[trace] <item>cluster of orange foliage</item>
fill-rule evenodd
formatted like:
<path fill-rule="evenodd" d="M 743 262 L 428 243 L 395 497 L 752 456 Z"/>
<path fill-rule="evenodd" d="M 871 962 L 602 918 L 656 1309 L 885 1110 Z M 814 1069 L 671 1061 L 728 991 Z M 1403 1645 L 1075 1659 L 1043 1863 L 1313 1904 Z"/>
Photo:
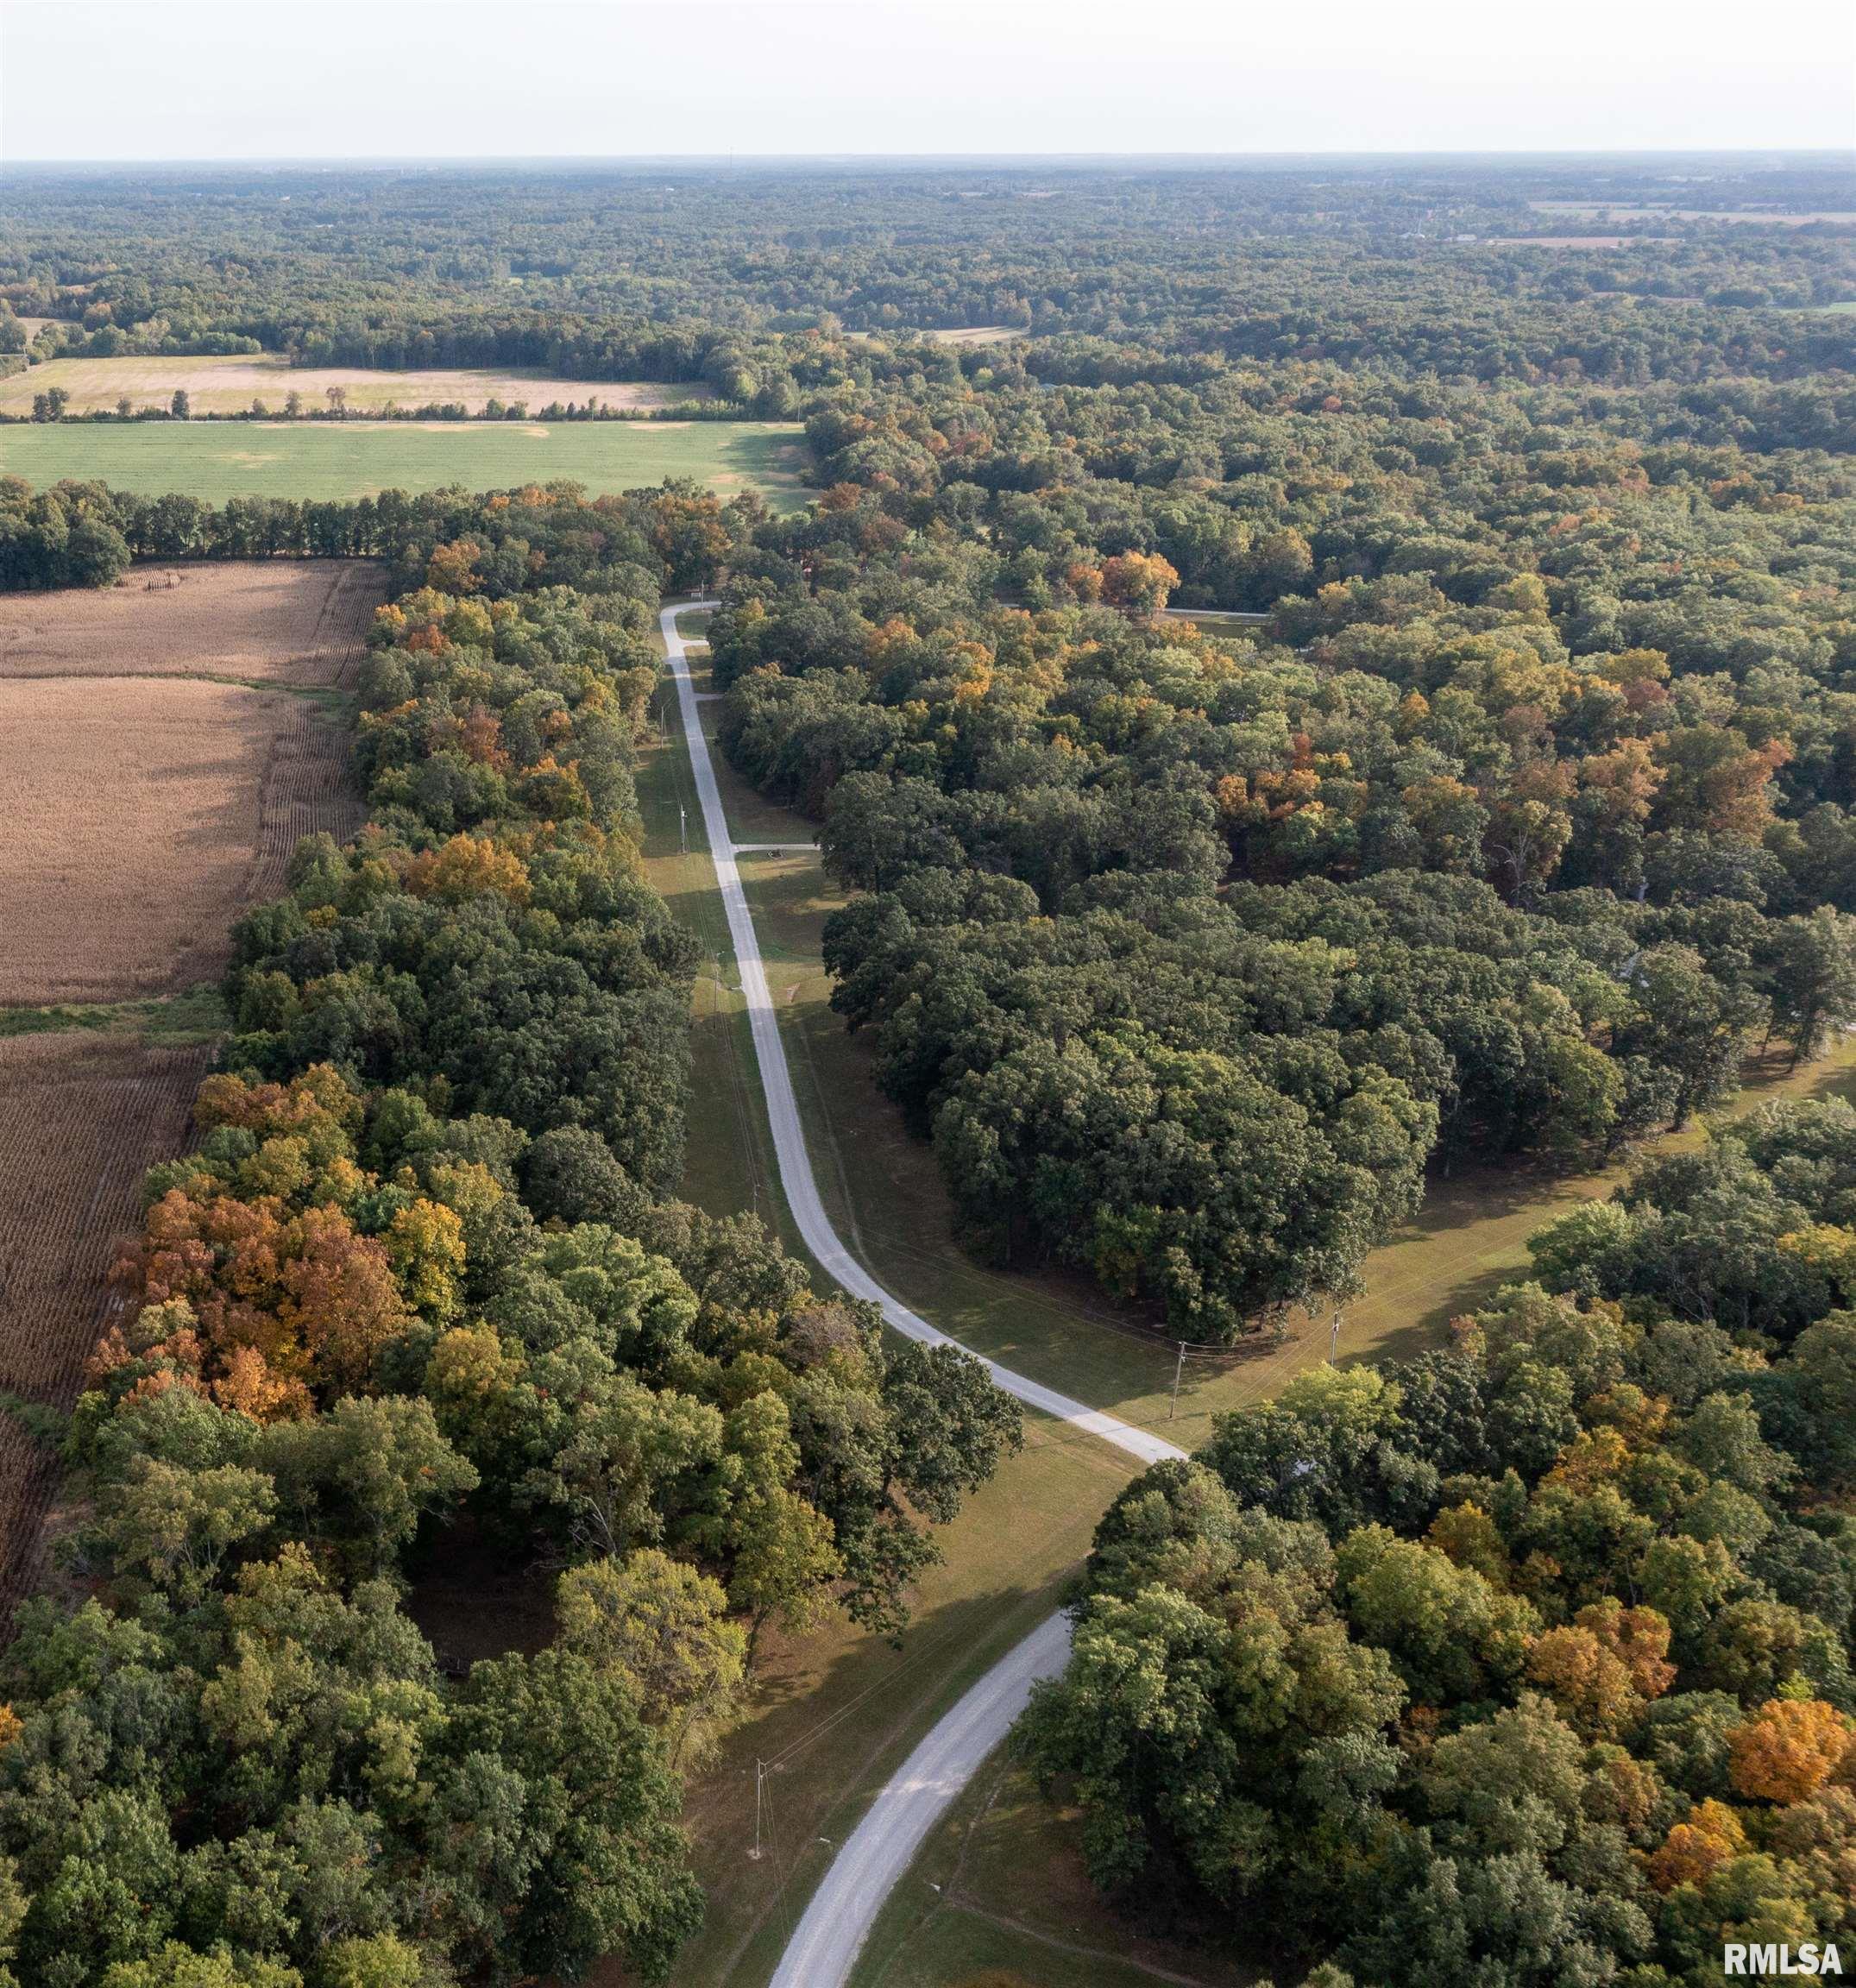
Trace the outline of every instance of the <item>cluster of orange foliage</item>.
<path fill-rule="evenodd" d="M 1856 1722 L 1822 1701 L 1775 1699 L 1766 1702 L 1729 1734 L 1730 1776 L 1735 1792 L 1746 1799 L 1786 1808 L 1808 1801 L 1829 1784 L 1856 1788 Z M 1703 1885 L 1720 1868 L 1752 1849 L 1746 1815 L 1727 1802 L 1710 1798 L 1696 1802 L 1647 1862 L 1652 1881 L 1664 1893 L 1683 1884 Z"/>
<path fill-rule="evenodd" d="M 118 1261 L 114 1278 L 135 1307 L 131 1319 L 110 1330 L 92 1356 L 91 1376 L 98 1382 L 134 1363 L 143 1370 L 135 1385 L 149 1392 L 183 1383 L 263 1421 L 308 1414 L 319 1399 L 367 1390 L 380 1349 L 409 1331 L 420 1315 L 444 1319 L 452 1312 L 463 1262 L 462 1222 L 450 1208 L 407 1191 L 381 1235 L 362 1234 L 349 1212 L 358 1198 L 379 1185 L 353 1158 L 362 1104 L 330 1068 L 317 1066 L 286 1086 L 214 1075 L 201 1086 L 194 1114 L 203 1133 L 226 1127 L 249 1134 L 252 1149 L 235 1162 L 194 1167 L 149 1206 L 141 1241 Z"/>
<path fill-rule="evenodd" d="M 1652 1607 L 1624 1607 L 1614 1598 L 1580 1609 L 1572 1624 L 1548 1629 L 1533 1640 L 1527 1657 L 1528 1676 L 1551 1696 L 1576 1730 L 1592 1739 L 1615 1737 L 1634 1721 L 1647 1702 L 1667 1691 L 1677 1677 L 1677 1668 L 1667 1661 L 1671 1631 L 1669 1620 Z"/>
<path fill-rule="evenodd" d="M 405 889 L 414 896 L 456 903 L 486 893 L 497 893 L 518 906 L 527 903 L 530 889 L 529 871 L 521 856 L 500 841 L 460 833 L 434 849 L 418 852 L 407 861 L 400 878 Z"/>

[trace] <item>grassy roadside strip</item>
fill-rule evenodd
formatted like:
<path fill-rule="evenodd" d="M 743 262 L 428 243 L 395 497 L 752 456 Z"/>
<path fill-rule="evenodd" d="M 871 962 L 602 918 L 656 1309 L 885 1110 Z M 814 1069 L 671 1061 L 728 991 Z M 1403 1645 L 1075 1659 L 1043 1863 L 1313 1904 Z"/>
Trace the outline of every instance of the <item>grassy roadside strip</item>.
<path fill-rule="evenodd" d="M 1042 1417 L 1027 1419 L 1026 1447 L 940 1537 L 944 1561 L 919 1583 L 915 1617 L 900 1649 L 839 1621 L 768 1645 L 753 1718 L 732 1735 L 721 1759 L 692 1790 L 686 1815 L 709 1907 L 705 1928 L 680 1956 L 673 1981 L 715 1988 L 759 1988 L 770 1977 L 806 1903 L 840 1845 L 914 1746 L 961 1692 L 1060 1605 L 1102 1512 L 1132 1469 L 1103 1445 Z M 761 1857 L 756 1860 L 756 1762 L 766 1762 L 760 1814 Z"/>
<path fill-rule="evenodd" d="M 915 1621 L 901 1650 L 835 1620 L 800 1637 L 769 1637 L 756 1712 L 692 1791 L 687 1815 L 709 1906 L 706 1928 L 678 1959 L 677 1984 L 763 1983 L 833 1851 L 919 1738 L 960 1691 L 1054 1608 L 1104 1507 L 1131 1472 L 1126 1459 L 1061 1425 L 1032 1418 L 1024 1450 L 941 1536 L 945 1560 L 920 1584 Z M 646 874 L 702 941 L 713 964 L 697 987 L 689 1163 L 683 1192 L 715 1213 L 753 1208 L 797 1247 L 778 1185 L 746 1021 L 673 706 L 665 739 L 645 748 L 638 776 Z M 733 820 L 747 838 L 809 840 L 805 825 L 747 806 L 739 781 L 719 766 Z M 754 1859 L 757 1760 L 774 1763 L 762 1782 L 763 1856 Z"/>
<path fill-rule="evenodd" d="M 1111 1916 L 1091 1888 L 1078 1846 L 1079 1817 L 1044 1802 L 1029 1773 L 995 1755 L 958 1799 L 880 1913 L 853 1976 L 858 1988 L 934 1988 L 984 1980 L 990 1988 L 1022 1982 L 1041 1988 L 1151 1988 L 1154 1984 L 1186 1985 L 1186 1988 L 1247 1988 L 1256 1971 L 1225 1955 L 1136 1933 Z"/>

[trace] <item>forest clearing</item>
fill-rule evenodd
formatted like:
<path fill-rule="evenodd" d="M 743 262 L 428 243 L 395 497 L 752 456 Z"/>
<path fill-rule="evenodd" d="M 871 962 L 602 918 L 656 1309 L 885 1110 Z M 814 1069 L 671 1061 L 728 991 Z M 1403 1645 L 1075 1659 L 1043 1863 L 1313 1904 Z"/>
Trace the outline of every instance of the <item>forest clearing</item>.
<path fill-rule="evenodd" d="M 143 1170 L 185 1145 L 192 1093 L 208 1063 L 208 1043 L 167 1030 L 148 997 L 177 994 L 219 972 L 238 912 L 278 891 L 297 838 L 320 829 L 351 834 L 362 807 L 348 780 L 349 730 L 333 707 L 351 681 L 363 629 L 381 591 L 375 569 L 352 562 L 186 569 L 175 584 L 139 570 L 116 589 L 6 597 L 0 604 L 0 811 L 12 827 L 0 846 L 0 1392 L 62 1411 L 74 1400 L 83 1364 L 110 1314 L 105 1280 L 114 1252 L 133 1226 Z M 10 1416 L 0 1421 L 0 1609 L 9 1609 L 38 1570 L 34 1547 L 55 1473 L 52 1460 Z"/>
<path fill-rule="evenodd" d="M 240 494 L 325 501 L 354 499 L 393 488 L 415 493 L 456 484 L 483 490 L 571 479 L 601 494 L 679 477 L 698 481 L 726 496 L 757 490 L 778 511 L 796 510 L 809 495 L 804 445 L 797 423 L 595 421 L 568 423 L 163 423 L 35 424 L 0 428 L 0 471 L 44 484 L 65 479 L 96 479 L 117 488 L 154 494 L 174 492 L 218 503 Z"/>
<path fill-rule="evenodd" d="M 245 415 L 257 401 L 274 414 L 281 413 L 289 395 L 299 396 L 304 411 L 318 414 L 339 406 L 355 412 L 454 404 L 477 416 L 489 401 L 519 403 L 535 412 L 553 402 L 584 406 L 595 399 L 607 408 L 644 410 L 713 399 L 713 389 L 703 382 L 611 381 L 568 378 L 538 368 L 425 368 L 394 372 L 349 367 L 299 367 L 279 354 L 246 355 L 154 356 L 53 358 L 0 381 L 0 415 L 27 415 L 35 395 L 58 387 L 68 395 L 67 413 L 114 412 L 126 398 L 136 412 L 153 406 L 166 413 L 177 390 L 187 393 L 193 415 Z"/>

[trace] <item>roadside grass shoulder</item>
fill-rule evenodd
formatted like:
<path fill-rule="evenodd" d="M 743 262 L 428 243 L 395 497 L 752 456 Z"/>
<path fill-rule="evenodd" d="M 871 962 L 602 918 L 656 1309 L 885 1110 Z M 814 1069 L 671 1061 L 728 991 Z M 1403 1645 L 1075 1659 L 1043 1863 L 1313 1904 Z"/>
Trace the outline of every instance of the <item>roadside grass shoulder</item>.
<path fill-rule="evenodd" d="M 705 1928 L 680 1956 L 674 1980 L 683 1988 L 758 1988 L 832 1854 L 916 1740 L 963 1689 L 1057 1607 L 1104 1508 L 1132 1472 L 1128 1459 L 1060 1424 L 1032 1417 L 1024 1448 L 938 1537 L 943 1559 L 919 1584 L 913 1622 L 900 1648 L 837 1620 L 795 1636 L 772 1633 L 765 1639 L 753 1712 L 692 1789 L 686 1814 L 708 1904 Z M 638 773 L 645 872 L 702 943 L 708 964 L 695 987 L 689 1153 L 682 1192 L 714 1214 L 749 1209 L 768 1220 L 791 1249 L 799 1247 L 779 1186 L 759 1079 L 683 741 L 670 703 L 664 735 L 646 739 Z M 717 758 L 736 833 L 769 840 L 810 840 L 808 825 L 777 809 L 748 817 L 745 784 Z M 764 1855 L 753 1859 L 757 1759 L 774 1764 L 762 1781 Z M 813 858 L 744 858 L 746 865 L 816 872 Z M 621 1975 L 610 1966 L 595 1979 L 616 1988 Z"/>
<path fill-rule="evenodd" d="M 801 1245 L 781 1191 L 744 1001 L 674 698 L 660 693 L 653 703 L 651 728 L 640 752 L 636 778 L 643 836 L 641 850 L 645 877 L 698 940 L 702 953 L 692 997 L 692 1066 L 681 1197 L 715 1216 L 743 1211 L 757 1214 L 792 1251 Z"/>
<path fill-rule="evenodd" d="M 1128 1460 L 1062 1424 L 1036 1416 L 1027 1420 L 1025 1445 L 936 1537 L 943 1558 L 917 1585 L 912 1620 L 899 1646 L 837 1619 L 802 1635 L 765 1639 L 752 1714 L 691 1790 L 685 1815 L 708 1906 L 704 1928 L 680 1955 L 672 1979 L 677 1988 L 759 1988 L 770 1978 L 807 1902 L 837 1850 L 923 1733 L 968 1686 L 1062 1604 L 1103 1511 L 1133 1470 Z M 758 1762 L 765 1765 L 759 1780 L 761 1858 L 755 1859 Z M 618 1988 L 615 1973 L 597 1978 L 602 1988 Z"/>
<path fill-rule="evenodd" d="M 1188 1985 L 1188 1988 L 1254 1988 L 1259 1970 L 1199 1928 L 1186 1937 L 1135 1928 L 1107 1908 L 1089 1881 L 1079 1848 L 1080 1816 L 1074 1808 L 1045 1800 L 1025 1767 L 996 1754 L 954 1802 L 878 1918 L 852 1976 L 853 1988 L 968 1988 L 978 1981 L 1035 1985 L 1035 1988 L 1152 1988 L 1154 1984 Z"/>

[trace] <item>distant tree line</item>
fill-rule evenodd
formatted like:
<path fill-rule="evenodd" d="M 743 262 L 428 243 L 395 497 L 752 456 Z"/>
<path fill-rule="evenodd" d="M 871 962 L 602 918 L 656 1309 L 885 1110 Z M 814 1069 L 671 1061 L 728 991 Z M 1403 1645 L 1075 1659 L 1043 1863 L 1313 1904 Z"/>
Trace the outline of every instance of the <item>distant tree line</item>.
<path fill-rule="evenodd" d="M 324 406 L 306 405 L 301 393 L 289 391 L 274 409 L 260 395 L 243 409 L 195 412 L 189 391 L 177 387 L 166 405 L 135 405 L 130 396 L 122 396 L 112 408 L 91 408 L 72 413 L 68 388 L 54 387 L 34 394 L 29 412 L 0 412 L 0 425 L 23 423 L 85 423 L 105 425 L 168 420 L 342 422 L 352 419 L 418 421 L 573 421 L 732 420 L 740 418 L 744 410 L 727 402 L 708 399 L 645 407 L 611 406 L 593 394 L 585 402 L 551 400 L 532 411 L 529 403 L 488 397 L 480 411 L 461 401 L 402 404 L 397 401 L 356 409 L 348 404 L 344 388 L 326 388 Z"/>
<path fill-rule="evenodd" d="M 0 475 L 0 592 L 113 585 L 135 561 L 353 557 L 387 561 L 404 586 L 413 586 L 437 543 L 479 534 L 478 590 L 499 597 L 541 585 L 569 586 L 594 594 L 632 589 L 644 598 L 664 575 L 671 587 L 686 590 L 707 585 L 767 513 L 763 500 L 751 492 L 722 502 L 692 483 L 674 481 L 642 500 L 648 523 L 643 541 L 607 541 L 615 519 L 633 518 L 639 506 L 619 495 L 590 499 L 578 484 L 556 483 L 481 499 L 456 488 L 413 495 L 390 490 L 352 501 L 234 497 L 220 506 L 179 492 L 152 497 L 74 481 L 37 490 L 22 478 Z M 534 538 L 482 538 L 485 504 L 500 518 L 512 512 L 536 532 Z"/>

